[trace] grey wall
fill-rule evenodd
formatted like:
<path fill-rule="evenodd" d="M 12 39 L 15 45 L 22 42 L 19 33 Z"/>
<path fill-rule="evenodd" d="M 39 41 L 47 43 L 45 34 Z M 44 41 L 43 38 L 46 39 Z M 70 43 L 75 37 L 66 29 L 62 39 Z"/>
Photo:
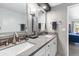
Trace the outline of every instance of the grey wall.
<path fill-rule="evenodd" d="M 59 21 L 58 24 L 59 22 L 58 27 L 58 35 L 59 33 L 58 38 L 59 36 L 58 43 L 58 53 L 62 55 L 67 55 L 67 46 L 68 42 L 67 37 L 67 6 L 73 5 L 75 3 L 64 3 L 62 4 L 61 4 L 52 8 L 52 14 L 54 14 L 50 16 L 52 16 L 52 20 L 56 20 Z M 61 22 L 60 23 L 60 21 L 61 21 Z"/>

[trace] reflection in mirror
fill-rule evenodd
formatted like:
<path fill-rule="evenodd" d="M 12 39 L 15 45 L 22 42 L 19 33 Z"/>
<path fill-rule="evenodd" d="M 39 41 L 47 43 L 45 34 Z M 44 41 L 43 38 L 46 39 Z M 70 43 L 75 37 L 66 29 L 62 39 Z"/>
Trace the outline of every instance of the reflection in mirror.
<path fill-rule="evenodd" d="M 45 14 L 46 14 L 44 10 L 40 9 L 42 8 L 40 7 L 36 4 L 32 4 L 20 3 L 0 3 L 0 47 L 3 45 L 7 45 L 8 46 L 12 44 L 13 42 L 13 44 L 17 44 L 18 41 L 18 43 L 24 41 L 28 39 L 29 36 L 33 34 L 34 35 L 30 37 L 34 38 L 38 37 L 38 32 L 46 32 L 45 31 L 45 25 L 46 21 L 45 23 L 46 18 Z M 40 27 L 40 28 L 38 28 L 39 22 L 41 26 Z M 38 30 L 40 29 L 40 31 Z"/>
<path fill-rule="evenodd" d="M 0 18 L 0 33 L 12 32 L 16 32 L 25 31 L 26 25 L 27 25 L 26 14 L 26 4 L 22 3 L 1 3 L 0 6 L 0 15 L 1 13 Z"/>
<path fill-rule="evenodd" d="M 0 50 L 4 49 L 8 47 L 15 46 L 13 45 L 19 44 L 25 42 L 26 42 L 27 38 L 26 39 L 27 33 L 26 34 L 27 31 L 27 18 L 26 13 L 27 15 L 26 9 L 27 11 L 27 6 L 26 5 L 28 4 L 24 3 L 0 3 Z"/>

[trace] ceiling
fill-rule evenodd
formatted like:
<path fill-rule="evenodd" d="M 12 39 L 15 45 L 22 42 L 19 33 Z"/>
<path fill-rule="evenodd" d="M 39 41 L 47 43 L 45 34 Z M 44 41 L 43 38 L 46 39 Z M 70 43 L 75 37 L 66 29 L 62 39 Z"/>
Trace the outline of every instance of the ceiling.
<path fill-rule="evenodd" d="M 5 8 L 13 11 L 18 12 L 22 14 L 26 14 L 26 3 L 0 3 L 0 8 Z M 62 3 L 49 3 L 50 6 L 53 7 L 60 4 Z"/>
<path fill-rule="evenodd" d="M 26 12 L 26 3 L 0 3 L 0 7 L 3 8 L 5 8 L 13 11 L 18 12 L 22 14 L 25 14 Z"/>
<path fill-rule="evenodd" d="M 52 7 L 54 7 L 61 4 L 62 3 L 50 3 L 48 4 Z"/>

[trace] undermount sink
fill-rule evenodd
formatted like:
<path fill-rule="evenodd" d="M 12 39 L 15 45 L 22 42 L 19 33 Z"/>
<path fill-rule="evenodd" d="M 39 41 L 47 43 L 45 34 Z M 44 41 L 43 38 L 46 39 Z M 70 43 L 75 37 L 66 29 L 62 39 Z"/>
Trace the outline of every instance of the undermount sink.
<path fill-rule="evenodd" d="M 0 56 L 15 56 L 29 49 L 34 46 L 34 44 L 27 42 L 20 44 L 6 49 L 0 51 Z"/>
<path fill-rule="evenodd" d="M 45 35 L 45 37 L 49 37 L 48 38 L 52 37 L 52 35 Z"/>

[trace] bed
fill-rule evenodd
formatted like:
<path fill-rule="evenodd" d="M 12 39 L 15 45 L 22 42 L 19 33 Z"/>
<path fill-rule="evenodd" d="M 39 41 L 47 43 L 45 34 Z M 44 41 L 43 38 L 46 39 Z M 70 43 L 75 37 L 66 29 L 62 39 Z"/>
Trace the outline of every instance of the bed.
<path fill-rule="evenodd" d="M 79 43 L 79 33 L 69 33 L 69 42 L 78 43 Z"/>

